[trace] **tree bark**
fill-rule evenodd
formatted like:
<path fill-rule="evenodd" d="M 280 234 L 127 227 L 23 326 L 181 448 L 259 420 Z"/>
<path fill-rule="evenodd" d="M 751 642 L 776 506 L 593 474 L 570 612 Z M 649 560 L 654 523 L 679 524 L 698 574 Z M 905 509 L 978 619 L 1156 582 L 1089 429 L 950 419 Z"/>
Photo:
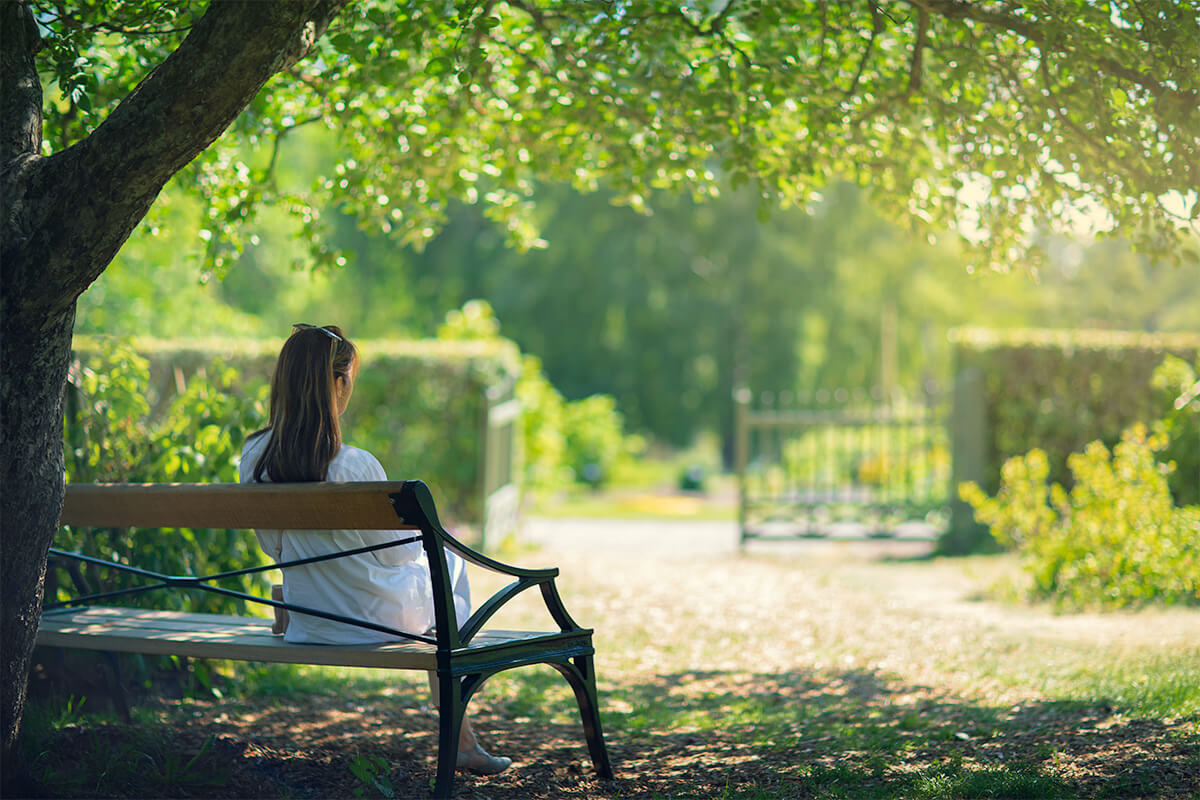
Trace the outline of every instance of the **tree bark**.
<path fill-rule="evenodd" d="M 302 58 L 349 0 L 292 0 L 288 2 L 222 2 L 215 0 L 175 52 L 153 70 L 88 137 L 54 156 L 41 155 L 41 88 L 34 58 L 40 43 L 31 12 L 25 4 L 0 0 L 0 423 L 0 610 L 0 716 L 3 726 L 2 770 L 7 780 L 12 775 L 32 649 L 40 615 L 47 550 L 57 528 L 63 494 L 62 393 L 69 361 L 76 299 L 106 268 L 172 176 L 212 143 L 245 108 L 272 75 Z"/>

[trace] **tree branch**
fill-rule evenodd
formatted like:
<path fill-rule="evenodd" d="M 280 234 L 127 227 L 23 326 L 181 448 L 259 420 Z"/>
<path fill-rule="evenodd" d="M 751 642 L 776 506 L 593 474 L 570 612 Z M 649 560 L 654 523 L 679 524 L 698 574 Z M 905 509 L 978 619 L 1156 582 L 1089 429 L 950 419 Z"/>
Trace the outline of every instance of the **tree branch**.
<path fill-rule="evenodd" d="M 845 93 L 843 102 L 850 100 L 855 95 L 858 86 L 874 48 L 877 37 L 883 29 L 882 15 L 876 0 L 869 0 L 872 19 L 872 27 L 870 36 L 865 47 L 856 72 L 851 84 Z"/>
<path fill-rule="evenodd" d="M 41 145 L 42 115 L 42 89 L 34 58 L 42 43 L 31 11 L 22 3 L 4 2 L 0 4 L 0 166 L 23 154 L 37 155 Z"/>
<path fill-rule="evenodd" d="M 929 21 L 929 12 L 925 9 L 919 9 L 917 33 L 910 65 L 907 91 L 909 95 L 920 92 L 922 82 L 923 52 L 927 44 Z"/>
<path fill-rule="evenodd" d="M 262 174 L 260 183 L 274 183 L 274 174 L 280 149 L 285 137 L 293 131 L 303 126 L 322 121 L 324 116 L 311 116 L 292 124 L 282 126 L 275 131 L 269 161 Z"/>
<path fill-rule="evenodd" d="M 166 181 L 211 144 L 246 107 L 270 77 L 304 56 L 348 0 L 290 0 L 270 3 L 214 1 L 176 50 L 145 78 L 87 138 L 41 162 L 23 176 L 20 185 L 4 188 L 17 192 L 18 219 L 0 219 L 0 255 L 6 260 L 6 280 L 19 273 L 23 278 L 4 288 L 20 297 L 19 310 L 33 314 L 55 313 L 71 303 L 105 268 L 155 200 Z M 6 311 L 17 310 L 6 302 Z"/>
<path fill-rule="evenodd" d="M 1036 22 L 1003 12 L 994 11 L 960 0 L 906 0 L 912 5 L 921 10 L 938 15 L 946 19 L 968 19 L 985 25 L 1014 33 L 1043 48 L 1053 44 L 1055 49 L 1067 56 L 1073 55 L 1069 42 L 1066 47 L 1048 41 L 1044 31 Z M 1152 75 L 1112 58 L 1098 57 L 1093 62 L 1105 72 L 1147 90 L 1157 99 L 1189 104 L 1194 108 L 1200 98 L 1200 90 L 1183 90 L 1174 88 Z M 1114 36 L 1119 32 L 1114 28 Z"/>

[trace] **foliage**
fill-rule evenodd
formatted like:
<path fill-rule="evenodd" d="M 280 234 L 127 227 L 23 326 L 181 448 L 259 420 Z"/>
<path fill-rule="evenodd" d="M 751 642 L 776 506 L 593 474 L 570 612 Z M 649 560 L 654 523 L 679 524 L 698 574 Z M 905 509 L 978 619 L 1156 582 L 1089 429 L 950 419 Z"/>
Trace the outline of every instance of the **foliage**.
<path fill-rule="evenodd" d="M 436 490 L 439 507 L 447 519 L 463 525 L 479 518 L 477 485 L 481 403 L 485 388 L 513 379 L 519 366 L 519 355 L 510 342 L 372 340 L 354 338 L 362 359 L 353 400 L 343 420 L 343 440 L 374 453 L 392 479 L 420 478 Z M 204 387 L 206 378 L 221 374 L 229 387 L 245 385 L 247 393 L 264 392 L 281 340 L 212 338 L 186 340 L 136 339 L 131 345 L 145 362 L 152 397 L 168 398 L 180 383 Z M 227 452 L 234 466 L 245 435 L 265 425 L 262 416 L 240 420 L 229 417 L 223 440 L 210 442 L 203 433 L 199 443 L 216 448 L 210 455 L 191 444 L 179 467 L 185 480 L 207 479 L 188 466 L 187 458 L 224 458 Z M 99 381 L 106 381 L 103 363 L 92 365 L 96 348 L 88 339 L 77 340 L 77 351 Z M 189 440 L 176 420 L 169 435 Z M 108 414 L 116 424 L 131 413 L 124 410 Z M 130 404 L 139 401 L 136 387 L 127 394 Z M 237 480 L 235 470 L 220 480 Z"/>
<path fill-rule="evenodd" d="M 355 396 L 346 414 L 344 439 L 375 454 L 391 479 L 421 479 L 433 486 L 440 508 L 452 526 L 468 525 L 481 518 L 479 491 L 479 454 L 484 395 L 486 389 L 515 379 L 520 359 L 515 347 L 503 342 L 417 342 L 358 340 L 362 363 L 356 383 Z"/>
<path fill-rule="evenodd" d="M 573 479 L 595 486 L 607 481 L 620 460 L 641 451 L 641 437 L 627 437 L 624 433 L 624 422 L 613 398 L 607 395 L 595 395 L 575 401 L 567 402 L 543 374 L 540 359 L 526 355 L 522 361 L 522 374 L 517 384 L 516 394 L 522 405 L 522 426 L 523 478 L 529 488 L 538 489 L 556 488 Z M 488 302 L 480 300 L 470 300 L 461 309 L 449 312 L 438 332 L 439 340 L 460 340 L 509 341 L 500 337 L 500 324 Z"/>
<path fill-rule="evenodd" d="M 1022 555 L 1038 595 L 1070 607 L 1121 607 L 1154 601 L 1168 604 L 1200 602 L 1200 506 L 1176 507 L 1172 502 L 1164 469 L 1154 456 L 1166 444 L 1162 437 L 1148 436 L 1144 425 L 1128 428 L 1112 452 L 1098 440 L 1068 459 L 1075 483 L 1069 492 L 1056 483 L 1048 484 L 1049 464 L 1045 453 L 1037 448 L 1004 463 L 1001 490 L 991 499 L 974 483 L 963 484 L 961 494 L 1002 545 L 1016 548 Z"/>
<path fill-rule="evenodd" d="M 521 375 L 516 387 L 516 395 L 521 405 L 523 481 L 525 490 L 536 492 L 556 489 L 571 482 L 573 476 L 564 473 L 565 453 L 564 420 L 565 402 L 561 394 L 545 376 L 541 361 L 536 355 L 524 354 Z"/>
<path fill-rule="evenodd" d="M 604 395 L 567 403 L 542 372 L 537 358 L 520 355 L 514 344 L 499 335 L 499 323 L 487 302 L 471 302 L 448 314 L 436 341 L 357 340 L 361 362 L 354 398 L 343 420 L 345 441 L 375 453 L 392 479 L 420 478 L 436 489 L 440 508 L 453 526 L 467 526 L 480 518 L 478 483 L 481 406 L 486 389 L 517 380 L 516 393 L 522 405 L 521 479 L 526 489 L 557 489 L 579 478 L 588 464 L 597 464 L 605 477 L 642 446 L 640 437 L 627 437 L 613 399 Z M 90 471 L 74 470 L 89 480 L 236 480 L 236 464 L 244 435 L 263 426 L 263 398 L 278 342 L 253 339 L 139 340 L 117 349 L 82 338 L 77 345 L 84 385 L 95 399 L 82 405 L 68 429 L 67 451 Z M 233 388 L 245 385 L 256 399 L 255 416 L 239 417 Z M 170 403 L 168 412 L 149 410 Z M 185 385 L 183 394 L 170 394 Z"/>
<path fill-rule="evenodd" d="M 73 364 L 68 391 L 64 438 L 68 482 L 236 482 L 242 432 L 263 427 L 265 416 L 265 384 L 243 384 L 237 370 L 217 360 L 185 382 L 180 374 L 174 395 L 155 392 L 150 380 L 150 362 L 127 344 L 101 340 L 94 350 L 80 352 Z M 119 529 L 88 531 L 68 528 L 61 531 L 55 543 L 60 549 L 118 560 L 165 574 L 209 574 L 267 563 L 254 538 L 243 531 L 185 529 L 154 531 Z M 151 599 L 156 606 L 215 612 L 245 611 L 245 602 L 205 592 L 189 598 L 176 592 Z M 103 573 L 92 564 L 83 571 L 92 587 L 129 585 L 129 577 Z M 268 582 L 262 574 L 240 578 L 241 583 L 225 587 L 263 593 Z"/>
<path fill-rule="evenodd" d="M 986 491 L 995 492 L 1000 482 L 1000 465 L 1007 459 L 1036 447 L 1046 453 L 1051 481 L 1070 486 L 1067 457 L 1097 438 L 1111 448 L 1128 426 L 1161 418 L 1166 408 L 1151 386 L 1152 374 L 1168 353 L 1192 360 L 1200 353 L 1200 337 L 1193 334 L 1156 334 L 1110 331 L 1028 330 L 996 331 L 970 329 L 956 332 L 958 371 L 976 367 L 984 377 L 988 472 L 979 480 Z"/>
<path fill-rule="evenodd" d="M 161 320 L 175 336 L 184 320 L 257 334 L 300 318 L 355 315 L 370 326 L 370 336 L 430 336 L 447 310 L 486 297 L 523 351 L 537 353 L 553 383 L 571 400 L 599 392 L 613 394 L 631 429 L 683 446 L 700 430 L 731 432 L 734 364 L 757 390 L 868 386 L 881 378 L 883 349 L 895 354 L 897 378 L 909 384 L 945 374 L 949 360 L 941 332 L 953 324 L 1188 326 L 1196 303 L 1181 305 L 1177 298 L 1196 298 L 1189 271 L 1145 260 L 1110 242 L 1080 251 L 1067 240 L 1037 236 L 1036 247 L 1051 262 L 1037 267 L 1040 287 L 1028 281 L 1034 260 L 1001 258 L 1019 276 L 961 274 L 965 255 L 911 236 L 914 219 L 907 207 L 927 200 L 872 197 L 838 181 L 870 184 L 878 194 L 895 188 L 850 159 L 812 180 L 824 185 L 798 206 L 813 212 L 773 211 L 765 224 L 758 221 L 771 182 L 731 188 L 734 171 L 714 167 L 717 157 L 691 171 L 723 192 L 679 191 L 692 183 L 682 163 L 630 193 L 628 182 L 648 179 L 625 174 L 650 156 L 688 136 L 669 127 L 643 141 L 638 159 L 616 160 L 625 138 L 584 168 L 547 153 L 598 114 L 580 102 L 557 103 L 553 115 L 507 105 L 532 102 L 503 94 L 504 109 L 476 106 L 504 83 L 476 83 L 480 70 L 499 80 L 514 57 L 508 37 L 529 7 L 464 9 L 488 59 L 470 70 L 473 83 L 458 85 L 457 53 L 420 61 L 420 53 L 449 45 L 480 53 L 463 29 L 418 29 L 434 15 L 423 5 L 354 4 L 322 53 L 332 62 L 281 76 L 210 155 L 171 185 L 114 265 L 122 274 L 83 295 L 80 322 L 88 330 L 141 328 L 156 307 L 169 308 L 173 295 L 156 279 L 161 261 L 182 261 L 184 283 L 195 278 L 196 257 L 223 274 L 243 254 L 217 290 L 242 313 L 226 324 L 203 303 L 179 308 Z M 860 10 L 842 9 L 798 35 L 790 58 L 803 60 L 825 23 L 825 46 L 866 46 L 848 35 Z M 881 18 L 860 87 L 919 19 Z M 480 115 L 519 114 L 501 137 L 477 137 L 469 126 Z M 577 9 L 557 9 L 542 21 L 604 35 L 601 20 L 567 20 Z M 624 22 L 660 34 L 683 21 L 666 15 L 652 23 L 630 7 Z M 715 39 L 705 44 L 691 30 L 670 43 L 703 48 L 709 68 L 721 62 Z M 992 166 L 1010 158 L 1012 143 L 985 119 L 976 134 L 1006 139 Z M 899 325 L 891 348 L 880 347 L 882 319 L 894 309 Z M 637 85 L 599 86 L 596 96 L 628 102 Z M 479 159 L 446 151 L 454 134 L 464 132 Z M 1087 23 L 1064 36 L 1086 36 L 1109 19 L 1078 9 Z M 660 126 L 680 111 L 673 96 L 648 118 Z M 809 13 L 819 16 L 817 6 L 774 10 L 783 25 Z M 743 9 L 731 3 L 721 36 L 740 28 Z M 128 66 L 100 59 L 93 65 L 100 81 Z M 504 244 L 514 238 L 550 247 L 515 253 Z M 635 340 L 654 340 L 655 354 L 629 356 Z M 784 147 L 772 137 L 741 142 L 744 149 Z M 121 302 L 119 296 L 135 286 L 154 302 Z M 307 244 L 333 269 L 312 273 Z M 423 89 L 396 96 L 405 76 L 414 76 Z M 565 65 L 572 81 L 604 80 Z M 831 49 L 822 66 L 836 75 L 840 67 Z M 764 81 L 777 64 L 754 64 Z M 100 118 L 76 121 L 76 137 Z M 153 36 L 136 45 L 148 60 Z M 664 54 L 664 69 L 687 51 Z M 324 98 L 308 97 L 312 86 L 332 93 Z M 396 237 L 427 249 L 397 248 Z M 360 81 L 384 77 L 383 85 L 363 87 Z M 812 151 L 798 161 L 805 166 L 822 154 Z M 80 42 L 93 34 L 82 19 Z M 1060 20 L 1046 20 L 1046 32 L 1060 28 Z"/>
<path fill-rule="evenodd" d="M 540 243 L 531 204 L 535 179 L 556 179 L 587 189 L 606 179 L 624 204 L 646 208 L 654 188 L 678 188 L 708 197 L 722 187 L 752 186 L 764 218 L 778 202 L 806 205 L 833 179 L 845 177 L 874 189 L 898 218 L 943 229 L 958 224 L 998 255 L 1025 243 L 1030 222 L 1074 225 L 1085 197 L 1150 251 L 1183 254 L 1175 229 L 1198 206 L 1161 201 L 1169 191 L 1196 187 L 1195 91 L 1197 7 L 1170 1 L 1074 2 L 1069 13 L 1032 2 L 1005 8 L 937 3 L 906 5 L 795 3 L 662 4 L 649 0 L 600 5 L 366 0 L 343 12 L 311 58 L 274 79 L 223 137 L 176 180 L 206 204 L 204 237 L 209 265 L 223 272 L 248 239 L 239 226 L 265 206 L 286 206 L 298 217 L 316 257 L 332 263 L 344 257 L 328 246 L 321 210 L 343 205 L 361 219 L 413 243 L 427 242 L 445 220 L 449 199 L 481 204 L 514 243 L 526 248 Z M 94 129 L 145 73 L 176 47 L 204 4 L 127 1 L 74 8 L 38 1 L 45 81 L 59 89 L 47 98 L 47 151 L 60 151 Z M 280 143 L 306 125 L 321 125 L 346 151 L 337 167 L 298 192 L 275 182 Z"/>
<path fill-rule="evenodd" d="M 499 339 L 500 323 L 489 303 L 473 299 L 464 304 L 462 308 L 448 312 L 437 333 L 437 338 L 443 340 L 495 340 Z"/>
<path fill-rule="evenodd" d="M 597 487 L 610 481 L 620 462 L 641 452 L 645 445 L 639 436 L 625 436 L 623 418 L 610 395 L 593 395 L 582 399 L 566 403 L 564 408 L 563 423 L 566 438 L 564 459 L 566 466 L 570 468 L 576 480 Z"/>
<path fill-rule="evenodd" d="M 354 789 L 354 796 L 359 798 L 367 796 L 381 796 L 385 798 L 394 798 L 396 793 L 388 774 L 389 770 L 388 762 L 379 755 L 356 756 L 351 762 L 350 767 L 352 773 L 363 784 Z"/>
<path fill-rule="evenodd" d="M 1182 359 L 1169 355 L 1154 373 L 1152 382 L 1160 397 L 1166 415 L 1155 423 L 1155 430 L 1167 439 L 1159 458 L 1172 467 L 1169 478 L 1171 493 L 1177 505 L 1200 505 L 1200 379 L 1197 374 L 1200 370 L 1200 360 L 1194 368 Z"/>

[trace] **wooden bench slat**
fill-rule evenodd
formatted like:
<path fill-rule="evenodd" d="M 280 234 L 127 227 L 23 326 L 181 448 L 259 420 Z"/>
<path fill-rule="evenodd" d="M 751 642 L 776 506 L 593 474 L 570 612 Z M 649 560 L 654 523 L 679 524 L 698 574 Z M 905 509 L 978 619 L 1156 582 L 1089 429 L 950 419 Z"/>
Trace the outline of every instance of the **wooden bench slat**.
<path fill-rule="evenodd" d="M 270 633 L 271 620 L 257 617 L 239 617 L 167 611 L 100 607 L 48 614 L 42 618 L 37 641 L 39 645 L 207 658 L 364 667 L 437 670 L 434 645 L 410 641 L 360 645 L 326 645 L 289 643 Z M 553 634 L 549 632 L 529 631 L 487 630 L 478 634 L 466 650 L 476 650 Z"/>
<path fill-rule="evenodd" d="M 240 616 L 194 612 L 184 612 L 168 610 L 109 606 L 85 606 L 46 611 L 44 616 L 49 619 L 60 616 L 80 615 L 86 612 L 90 618 L 99 619 L 106 616 L 114 619 L 137 620 L 162 620 L 165 625 L 186 616 L 187 623 L 202 626 L 211 624 L 218 625 L 225 624 L 231 618 L 245 620 L 258 620 L 265 624 L 271 623 L 273 619 L 263 616 Z"/>
<path fill-rule="evenodd" d="M 60 524 L 93 527 L 168 527 L 311 530 L 346 529 L 383 530 L 416 528 L 402 523 L 387 499 L 388 495 L 400 492 L 404 482 L 320 483 L 320 492 L 314 492 L 314 484 L 72 484 L 66 494 Z"/>

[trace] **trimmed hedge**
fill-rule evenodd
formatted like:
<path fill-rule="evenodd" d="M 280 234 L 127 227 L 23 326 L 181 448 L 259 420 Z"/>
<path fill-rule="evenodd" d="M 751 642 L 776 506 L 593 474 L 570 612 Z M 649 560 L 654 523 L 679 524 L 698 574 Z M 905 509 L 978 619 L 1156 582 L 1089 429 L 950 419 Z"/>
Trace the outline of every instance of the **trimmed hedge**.
<path fill-rule="evenodd" d="M 508 341 L 356 340 L 362 362 L 352 402 L 343 421 L 345 442 L 367 449 L 378 457 L 392 480 L 420 478 L 430 484 L 449 524 L 474 525 L 480 520 L 479 462 L 484 394 L 488 387 L 514 380 L 520 371 L 520 353 Z M 162 412 L 194 375 L 208 373 L 217 363 L 235 369 L 243 384 L 233 389 L 252 397 L 268 385 L 281 340 L 208 339 L 183 341 L 133 339 L 129 347 L 149 360 L 151 389 L 147 398 L 151 417 Z M 97 342 L 80 336 L 75 343 L 76 356 L 84 366 L 101 351 Z"/>
<path fill-rule="evenodd" d="M 1090 442 L 1100 440 L 1110 449 L 1119 441 L 1122 431 L 1136 423 L 1150 423 L 1163 417 L 1167 410 L 1152 385 L 1152 375 L 1169 353 L 1194 364 L 1200 354 L 1200 334 L 1162 334 L 1085 330 L 1024 330 L 1002 331 L 967 329 L 950 334 L 956 349 L 957 372 L 977 368 L 984 378 L 986 473 L 978 478 L 984 491 L 993 495 L 999 487 L 1001 466 L 1009 458 L 1037 448 L 1045 452 L 1049 463 L 1049 480 L 1069 487 L 1073 484 L 1066 460 L 1071 453 L 1083 451 Z"/>

